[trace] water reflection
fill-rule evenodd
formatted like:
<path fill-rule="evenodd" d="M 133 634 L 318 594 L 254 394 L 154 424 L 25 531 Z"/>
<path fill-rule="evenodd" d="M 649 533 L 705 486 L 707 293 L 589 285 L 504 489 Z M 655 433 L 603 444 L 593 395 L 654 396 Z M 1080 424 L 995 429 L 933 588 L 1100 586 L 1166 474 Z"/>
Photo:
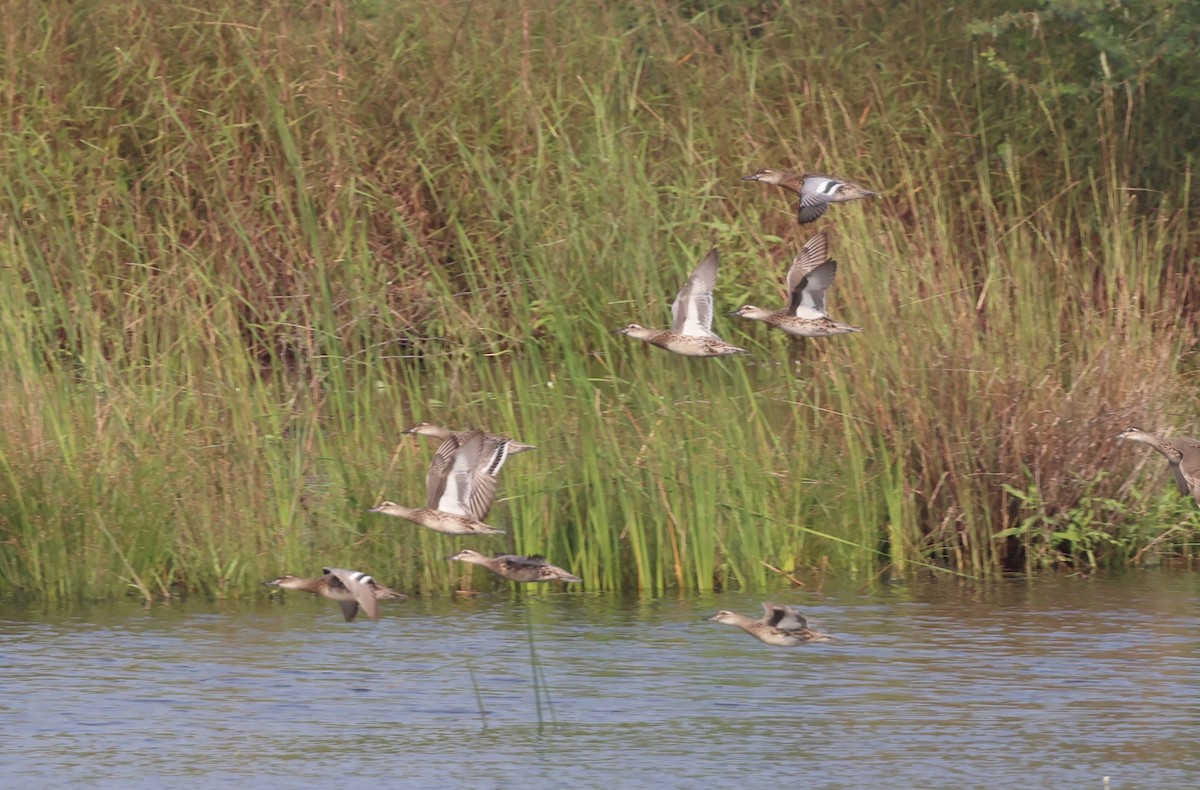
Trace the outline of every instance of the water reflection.
<path fill-rule="evenodd" d="M 732 782 L 754 787 L 796 782 L 829 787 L 1091 786 L 1136 787 L 1179 787 L 1200 785 L 1200 618 L 1198 577 L 1155 572 L 1117 579 L 1010 581 L 984 587 L 947 583 L 864 588 L 827 585 L 822 593 L 779 591 L 771 598 L 800 606 L 816 627 L 843 640 L 791 649 L 771 648 L 732 628 L 700 620 L 721 607 L 756 613 L 760 597 L 737 594 L 681 599 L 642 599 L 580 593 L 487 596 L 469 600 L 415 599 L 385 607 L 382 622 L 345 624 L 335 606 L 303 596 L 217 608 L 196 602 L 145 609 L 127 603 L 53 611 L 0 608 L 0 644 L 5 666 L 5 744 L 0 761 L 10 783 L 143 787 L 183 781 L 373 781 L 381 786 L 567 786 L 679 787 Z"/>

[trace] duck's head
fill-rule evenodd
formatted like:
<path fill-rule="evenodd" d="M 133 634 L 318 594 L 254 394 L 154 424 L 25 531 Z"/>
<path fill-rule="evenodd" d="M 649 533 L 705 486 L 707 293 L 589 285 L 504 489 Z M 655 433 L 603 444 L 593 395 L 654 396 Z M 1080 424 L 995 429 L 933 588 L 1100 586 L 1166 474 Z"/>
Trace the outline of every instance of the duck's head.
<path fill-rule="evenodd" d="M 434 435 L 439 431 L 439 427 L 427 422 L 419 422 L 403 431 L 404 434 L 413 435 Z"/>
<path fill-rule="evenodd" d="M 1130 440 L 1144 442 L 1152 442 L 1153 438 L 1150 434 L 1137 427 L 1130 427 L 1113 437 L 1116 439 L 1125 440 Z"/>
<path fill-rule="evenodd" d="M 753 319 L 762 319 L 769 315 L 770 311 L 753 305 L 747 304 L 736 310 L 728 313 L 726 315 L 745 317 Z"/>
<path fill-rule="evenodd" d="M 265 586 L 274 586 L 288 589 L 302 584 L 303 580 L 291 574 L 284 574 L 273 580 L 267 581 L 262 584 Z"/>
<path fill-rule="evenodd" d="M 380 513 L 390 515 L 402 515 L 408 510 L 391 501 L 384 501 L 379 504 L 369 509 L 368 512 Z"/>
<path fill-rule="evenodd" d="M 742 177 L 742 180 L 757 181 L 770 184 L 778 185 L 789 175 L 781 171 L 769 169 L 761 169 L 753 174 Z"/>
<path fill-rule="evenodd" d="M 645 327 L 635 323 L 631 323 L 626 326 L 615 330 L 614 331 L 619 334 L 634 334 L 645 331 Z"/>
<path fill-rule="evenodd" d="M 730 623 L 735 622 L 738 616 L 736 613 L 728 610 L 722 610 L 713 615 L 702 619 L 706 621 L 713 621 L 725 623 Z"/>
<path fill-rule="evenodd" d="M 447 558 L 448 561 L 462 561 L 479 564 L 488 558 L 478 552 L 470 549 L 463 549 L 456 554 Z"/>

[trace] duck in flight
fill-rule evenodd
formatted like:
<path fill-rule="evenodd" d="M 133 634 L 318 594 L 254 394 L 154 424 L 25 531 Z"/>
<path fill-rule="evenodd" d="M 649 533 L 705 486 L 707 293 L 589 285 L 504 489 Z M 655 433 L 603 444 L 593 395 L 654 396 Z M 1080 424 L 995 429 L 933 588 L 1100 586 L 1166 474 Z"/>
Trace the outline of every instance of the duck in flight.
<path fill-rule="evenodd" d="M 1180 493 L 1192 496 L 1200 505 L 1200 440 L 1183 437 L 1158 437 L 1136 427 L 1131 427 L 1120 433 L 1114 438 L 1139 442 L 1147 444 L 1166 457 Z"/>
<path fill-rule="evenodd" d="M 507 457 L 507 441 L 493 443 L 480 432 L 470 436 L 451 452 L 443 454 L 440 449 L 431 463 L 426 479 L 427 497 L 425 507 L 411 508 L 386 500 L 369 511 L 403 518 L 430 529 L 447 534 L 464 535 L 480 535 L 503 534 L 500 530 L 483 523 L 494 499 L 497 480 L 496 476 Z"/>
<path fill-rule="evenodd" d="M 403 432 L 405 434 L 429 437 L 438 439 L 444 442 L 453 440 L 455 447 L 459 446 L 474 433 L 482 433 L 486 439 L 496 443 L 507 442 L 507 454 L 511 456 L 530 450 L 538 449 L 535 445 L 520 443 L 510 439 L 482 431 L 454 431 L 445 427 L 427 422 L 419 422 Z"/>
<path fill-rule="evenodd" d="M 307 578 L 286 574 L 263 584 L 267 586 L 275 586 L 284 589 L 302 590 L 334 600 L 340 604 L 345 620 L 349 622 L 355 619 L 360 608 L 375 622 L 380 618 L 378 600 L 404 600 L 407 596 L 377 583 L 371 576 L 357 571 L 328 567 L 323 569 L 321 577 Z"/>
<path fill-rule="evenodd" d="M 672 305 L 673 322 L 670 330 L 652 329 L 633 323 L 616 331 L 678 354 L 694 357 L 724 356 L 748 352 L 722 340 L 711 330 L 713 315 L 713 295 L 718 269 L 718 253 L 715 246 L 705 254 L 678 293 Z"/>
<path fill-rule="evenodd" d="M 753 619 L 735 612 L 723 610 L 705 619 L 736 626 L 765 643 L 778 646 L 794 646 L 814 642 L 831 641 L 833 637 L 809 629 L 806 618 L 797 610 L 792 607 L 763 602 L 764 616 L 758 619 Z"/>
<path fill-rule="evenodd" d="M 741 179 L 775 185 L 798 194 L 800 199 L 797 210 L 797 222 L 802 225 L 813 222 L 823 214 L 830 204 L 858 200 L 870 197 L 878 197 L 878 193 L 872 191 L 852 182 L 817 173 L 796 174 L 769 169 L 763 169 Z"/>
<path fill-rule="evenodd" d="M 837 261 L 828 258 L 828 238 L 824 231 L 809 240 L 795 257 L 785 276 L 790 301 L 787 307 L 773 311 L 747 304 L 728 314 L 764 322 L 795 336 L 810 337 L 823 337 L 861 331 L 861 329 L 832 319 L 825 311 L 825 294 L 833 283 L 837 268 Z"/>
<path fill-rule="evenodd" d="M 551 565 L 541 556 L 499 555 L 495 557 L 489 557 L 470 549 L 464 549 L 447 559 L 451 561 L 460 561 L 481 565 L 501 577 L 518 582 L 546 582 L 550 581 L 581 582 L 582 579 L 559 567 Z"/>

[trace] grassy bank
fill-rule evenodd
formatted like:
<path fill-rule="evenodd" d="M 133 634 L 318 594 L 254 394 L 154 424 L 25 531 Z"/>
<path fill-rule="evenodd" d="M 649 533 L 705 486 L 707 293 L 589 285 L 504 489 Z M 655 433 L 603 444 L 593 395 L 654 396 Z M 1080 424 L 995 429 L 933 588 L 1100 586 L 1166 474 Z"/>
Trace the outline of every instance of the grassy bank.
<path fill-rule="evenodd" d="M 544 553 L 603 589 L 759 585 L 818 566 L 863 576 L 938 568 L 969 575 L 1193 557 L 1199 512 L 1171 488 L 1163 459 L 1106 438 L 1129 425 L 1196 434 L 1197 231 L 1189 160 L 1154 146 L 1170 104 L 1108 88 L 1095 100 L 1060 101 L 986 67 L 966 26 L 997 8 L 951 10 L 938 18 L 871 4 L 609 6 L 336 2 L 326 5 L 210 0 L 174 10 L 143 2 L 20 3 L 3 27 L 1 295 L 0 590 L 49 596 L 239 594 L 284 570 L 306 574 L 328 563 L 369 570 L 394 587 L 447 591 L 465 572 L 439 560 L 463 543 L 364 511 L 382 497 L 418 504 L 431 449 L 398 434 L 417 418 L 492 429 L 542 448 L 509 461 L 492 522 L 510 533 L 471 546 Z M 753 352 L 747 359 L 691 360 L 669 356 L 611 333 L 626 322 L 665 326 L 674 292 L 710 242 L 723 251 L 717 311 L 778 301 L 790 255 L 817 228 L 829 228 L 841 267 L 829 307 L 863 334 L 804 343 L 720 316 L 716 331 Z M 738 177 L 765 165 L 843 174 L 882 192 L 882 200 L 834 207 L 812 230 L 794 225 L 791 200 Z"/>

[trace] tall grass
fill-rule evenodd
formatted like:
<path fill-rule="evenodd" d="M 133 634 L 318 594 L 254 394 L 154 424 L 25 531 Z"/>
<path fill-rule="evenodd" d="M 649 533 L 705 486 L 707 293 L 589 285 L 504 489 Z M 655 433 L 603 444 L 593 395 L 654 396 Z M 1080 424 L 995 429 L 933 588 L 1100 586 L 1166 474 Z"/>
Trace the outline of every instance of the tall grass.
<path fill-rule="evenodd" d="M 759 586 L 821 566 L 848 573 L 947 571 L 975 575 L 1084 563 L 1109 565 L 1194 555 L 1195 507 L 1173 494 L 1159 458 L 1106 439 L 1129 424 L 1184 432 L 1195 418 L 1196 231 L 1187 161 L 1167 184 L 1136 181 L 1143 115 L 1168 109 L 1108 101 L 1072 116 L 990 77 L 963 32 L 977 10 L 949 7 L 932 26 L 923 13 L 866 3 L 631 5 L 610 6 L 206 0 L 182 8 L 142 2 L 16 3 L 3 26 L 0 288 L 0 590 L 44 596 L 238 594 L 284 570 L 307 573 L 325 563 L 362 568 L 401 588 L 438 591 L 476 580 L 441 560 L 461 542 L 364 511 L 381 497 L 419 503 L 430 450 L 399 434 L 419 418 L 512 434 L 541 448 L 510 460 L 492 521 L 509 532 L 474 547 L 544 553 L 605 590 Z M 865 327 L 862 335 L 799 343 L 759 325 L 718 317 L 719 334 L 752 350 L 748 358 L 688 361 L 612 334 L 628 321 L 665 326 L 674 293 L 710 242 L 723 252 L 717 311 L 781 298 L 785 265 L 806 237 L 783 194 L 736 180 L 763 165 L 828 170 L 881 190 L 882 200 L 834 207 L 823 220 L 842 268 L 829 302 L 835 316 Z"/>

